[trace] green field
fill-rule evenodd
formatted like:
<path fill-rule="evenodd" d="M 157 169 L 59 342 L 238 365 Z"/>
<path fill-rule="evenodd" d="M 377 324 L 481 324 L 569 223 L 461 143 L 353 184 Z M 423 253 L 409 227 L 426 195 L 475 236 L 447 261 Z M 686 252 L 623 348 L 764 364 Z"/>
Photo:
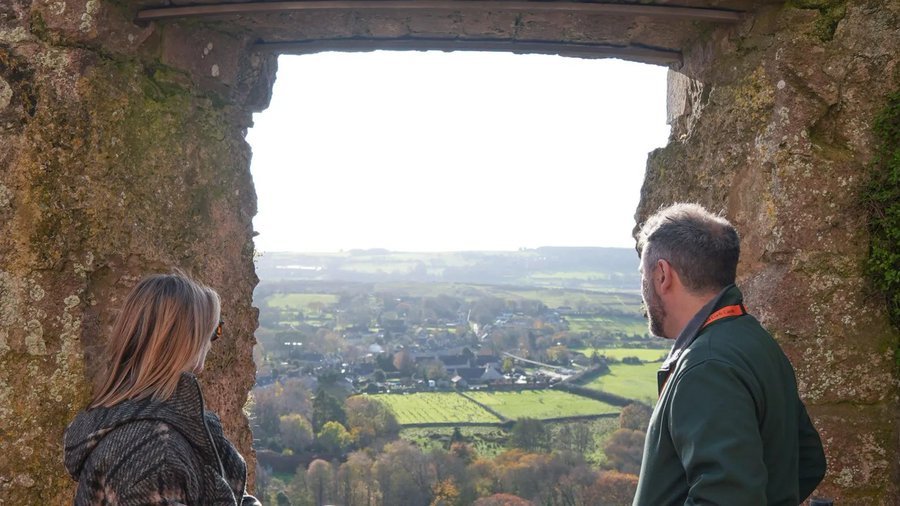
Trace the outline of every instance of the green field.
<path fill-rule="evenodd" d="M 505 450 L 509 435 L 507 431 L 500 427 L 482 426 L 464 426 L 459 429 L 465 440 L 473 446 L 480 457 L 493 457 Z M 428 427 L 426 428 L 405 428 L 400 430 L 400 437 L 415 444 L 424 450 L 443 449 L 448 449 L 454 427 Z"/>
<path fill-rule="evenodd" d="M 626 348 L 581 348 L 573 351 L 577 351 L 590 358 L 595 350 L 599 356 L 605 356 L 610 359 L 621 360 L 626 357 L 636 357 L 642 361 L 647 362 L 652 362 L 660 360 L 666 357 L 668 353 L 668 349 Z"/>
<path fill-rule="evenodd" d="M 631 335 L 635 334 L 641 336 L 647 336 L 647 326 L 646 321 L 638 314 L 639 306 L 634 306 L 635 313 L 634 317 L 613 316 L 605 317 L 597 316 L 591 317 L 565 316 L 570 332 L 576 333 L 587 332 L 595 333 L 603 331 L 616 331 Z"/>
<path fill-rule="evenodd" d="M 640 365 L 618 364 L 610 364 L 610 372 L 599 377 L 583 386 L 585 387 L 600 390 L 623 397 L 649 403 L 654 405 L 657 398 L 657 373 L 660 363 L 646 363 Z"/>
<path fill-rule="evenodd" d="M 443 392 L 439 393 L 385 394 L 375 394 L 369 396 L 386 404 L 394 414 L 401 425 L 433 423 L 499 423 L 499 419 L 473 402 L 453 392 Z"/>
<path fill-rule="evenodd" d="M 293 310 L 307 309 L 310 304 L 320 303 L 324 306 L 335 304 L 339 301 L 339 296 L 335 294 L 323 293 L 277 293 L 269 297 L 265 300 L 265 304 L 269 307 Z"/>
<path fill-rule="evenodd" d="M 506 418 L 512 420 L 525 417 L 543 419 L 577 416 L 608 414 L 619 412 L 619 408 L 599 401 L 556 390 L 527 390 L 515 392 L 466 392 L 465 395 L 487 406 L 496 411 Z"/>

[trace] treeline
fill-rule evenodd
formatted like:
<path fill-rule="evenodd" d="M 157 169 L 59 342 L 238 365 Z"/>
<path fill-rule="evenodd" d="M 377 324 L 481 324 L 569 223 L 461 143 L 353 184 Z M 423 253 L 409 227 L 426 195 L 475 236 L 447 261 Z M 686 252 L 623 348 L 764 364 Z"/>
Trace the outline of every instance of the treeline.
<path fill-rule="evenodd" d="M 587 285 L 594 286 L 633 288 L 639 286 L 638 257 L 632 248 L 545 247 L 512 252 L 465 252 L 403 253 L 384 250 L 357 250 L 345 253 L 265 253 L 257 261 L 257 271 L 261 279 L 328 280 L 366 282 L 438 282 L 508 284 L 534 284 L 575 287 Z M 576 277 L 569 276 L 553 278 L 559 272 L 577 272 L 586 274 Z"/>
<path fill-rule="evenodd" d="M 650 412 L 647 406 L 636 404 L 625 407 L 619 417 L 619 428 L 612 433 L 604 445 L 605 463 L 598 469 L 585 460 L 585 455 L 593 450 L 595 439 L 588 424 L 576 423 L 557 426 L 555 430 L 541 421 L 527 418 L 518 420 L 510 430 L 505 451 L 494 457 L 479 455 L 474 444 L 457 429 L 444 447 L 427 451 L 399 438 L 399 424 L 383 405 L 364 396 L 350 396 L 342 403 L 323 390 L 318 391 L 311 403 L 296 405 L 303 388 L 296 384 L 286 388 L 277 386 L 269 396 L 256 399 L 252 409 L 255 433 L 270 451 L 281 450 L 281 456 L 293 456 L 296 469 L 292 475 L 281 468 L 278 478 L 265 464 L 264 452 L 260 452 L 261 467 L 257 475 L 258 494 L 271 504 L 306 506 L 337 504 L 345 506 L 446 506 L 512 504 L 517 500 L 550 506 L 584 506 L 596 504 L 630 504 L 636 485 L 646 427 Z M 296 408 L 301 412 L 284 412 Z"/>

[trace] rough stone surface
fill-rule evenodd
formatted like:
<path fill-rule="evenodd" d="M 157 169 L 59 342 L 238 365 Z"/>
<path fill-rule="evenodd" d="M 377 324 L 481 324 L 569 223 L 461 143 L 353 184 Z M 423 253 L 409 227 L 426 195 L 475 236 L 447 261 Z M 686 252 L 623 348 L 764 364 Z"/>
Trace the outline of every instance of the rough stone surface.
<path fill-rule="evenodd" d="M 164 37 L 157 28 L 134 26 L 114 4 L 92 0 L 43 2 L 22 0 L 0 5 L 0 175 L 0 452 L 0 504 L 69 504 L 74 486 L 62 467 L 62 433 L 67 423 L 88 401 L 92 384 L 104 369 L 104 341 L 123 296 L 144 274 L 183 268 L 217 289 L 222 296 L 228 335 L 212 349 L 203 380 L 208 405 L 222 416 L 227 432 L 252 463 L 251 435 L 242 408 L 255 377 L 251 354 L 257 315 L 250 302 L 257 279 L 253 271 L 251 218 L 255 213 L 255 195 L 249 172 L 249 148 L 243 138 L 252 112 L 267 103 L 273 61 L 253 54 L 240 39 L 227 48 L 218 82 L 205 82 L 177 58 L 179 45 L 193 42 L 176 38 L 160 51 Z M 257 91 L 253 78 L 262 81 L 266 91 Z"/>
<path fill-rule="evenodd" d="M 739 276 L 751 310 L 775 334 L 796 367 L 801 392 L 824 436 L 830 470 L 820 491 L 837 499 L 838 504 L 891 504 L 898 496 L 898 434 L 898 375 L 896 357 L 898 330 L 890 327 L 883 295 L 874 292 L 863 271 L 867 254 L 866 209 L 860 202 L 873 147 L 870 121 L 900 86 L 900 4 L 888 2 L 847 3 L 832 32 L 823 18 L 835 11 L 784 6 L 766 9 L 740 27 L 711 33 L 685 52 L 684 65 L 670 80 L 670 121 L 673 126 L 671 144 L 651 154 L 637 221 L 672 201 L 697 201 L 730 217 L 744 237 Z"/>
<path fill-rule="evenodd" d="M 793 0 L 787 5 L 765 1 L 687 0 L 678 4 L 751 9 L 743 23 L 730 27 L 655 18 L 520 12 L 335 11 L 137 24 L 130 21 L 138 8 L 165 4 L 154 0 L 7 0 L 0 3 L 0 456 L 0 504 L 68 504 L 73 488 L 61 465 L 61 436 L 67 422 L 85 403 L 102 369 L 105 338 L 123 296 L 143 274 L 181 267 L 220 290 L 228 335 L 212 350 L 202 379 L 210 406 L 222 415 L 226 431 L 252 463 L 251 437 L 242 408 L 254 377 L 251 350 L 257 314 L 250 304 L 254 284 L 251 219 L 256 209 L 245 136 L 253 112 L 268 105 L 276 57 L 253 48 L 254 41 L 361 39 L 405 39 L 536 40 L 683 49 L 684 60 L 670 77 L 671 143 L 650 156 L 638 219 L 672 201 L 695 200 L 728 214 L 744 236 L 744 255 L 739 274 L 751 308 L 776 335 L 797 368 L 801 389 L 825 441 L 831 467 L 820 491 L 844 504 L 891 504 L 899 494 L 897 330 L 889 326 L 883 299 L 872 291 L 862 269 L 867 254 L 866 215 L 858 200 L 872 153 L 870 122 L 888 94 L 900 87 L 900 3 L 883 1 Z"/>

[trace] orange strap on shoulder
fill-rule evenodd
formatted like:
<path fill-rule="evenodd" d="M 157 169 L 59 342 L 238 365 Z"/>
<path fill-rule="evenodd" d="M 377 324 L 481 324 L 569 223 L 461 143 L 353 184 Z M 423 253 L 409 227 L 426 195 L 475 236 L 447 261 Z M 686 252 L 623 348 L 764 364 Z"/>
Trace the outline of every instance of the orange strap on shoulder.
<path fill-rule="evenodd" d="M 736 304 L 723 307 L 711 314 L 707 320 L 706 320 L 701 328 L 704 328 L 710 324 L 720 319 L 728 317 L 740 316 L 748 313 L 747 312 L 742 304 Z"/>

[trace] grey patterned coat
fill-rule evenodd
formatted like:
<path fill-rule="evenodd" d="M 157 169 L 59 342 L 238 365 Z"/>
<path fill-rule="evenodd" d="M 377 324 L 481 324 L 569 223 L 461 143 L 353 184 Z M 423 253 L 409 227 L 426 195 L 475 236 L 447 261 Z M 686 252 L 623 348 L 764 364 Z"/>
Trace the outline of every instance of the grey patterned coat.
<path fill-rule="evenodd" d="M 246 468 L 244 460 L 224 435 L 218 418 L 211 412 L 205 411 L 201 390 L 196 378 L 191 374 L 183 373 L 175 393 L 166 402 L 156 402 L 149 399 L 123 402 L 111 408 L 96 408 L 79 413 L 67 429 L 65 435 L 65 464 L 70 476 L 78 482 L 74 505 L 218 505 L 258 506 L 259 502 L 245 492 Z"/>

